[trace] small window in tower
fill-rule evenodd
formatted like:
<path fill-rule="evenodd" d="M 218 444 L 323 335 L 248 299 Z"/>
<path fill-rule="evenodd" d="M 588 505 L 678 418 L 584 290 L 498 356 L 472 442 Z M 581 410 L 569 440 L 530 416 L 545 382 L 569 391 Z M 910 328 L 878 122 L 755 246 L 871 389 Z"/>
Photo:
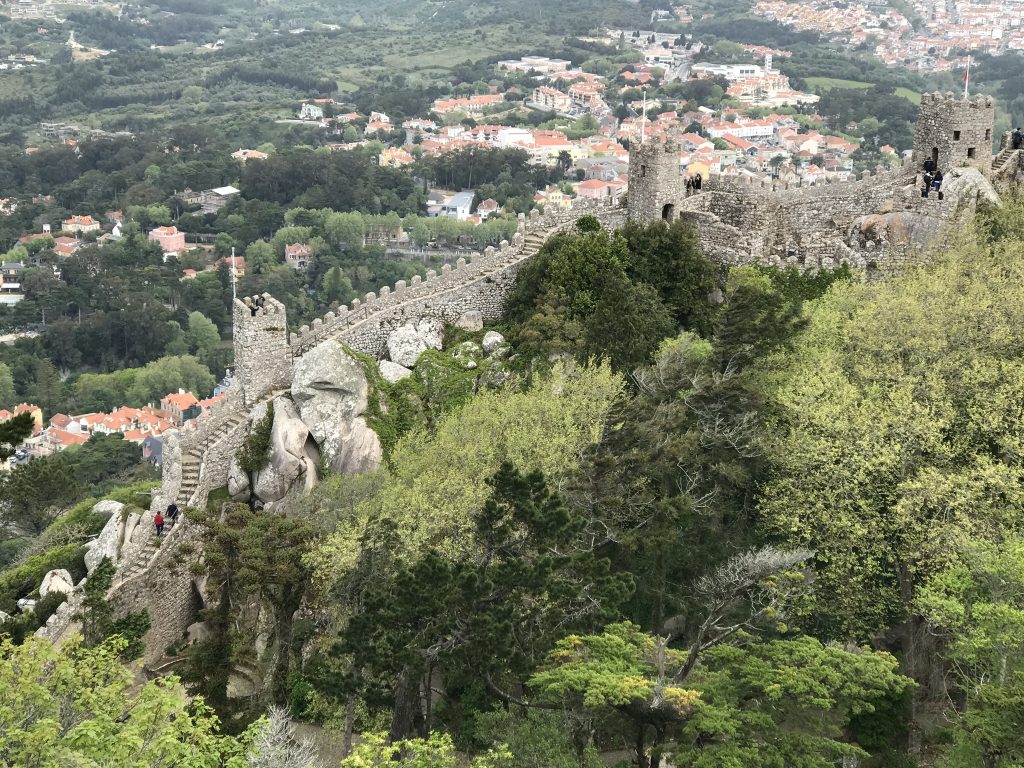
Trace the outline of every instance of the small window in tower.
<path fill-rule="evenodd" d="M 985 137 L 986 141 L 991 141 L 991 129 L 986 129 L 985 133 Z"/>
<path fill-rule="evenodd" d="M 975 158 L 975 149 L 974 147 L 970 147 L 967 151 L 967 156 L 970 160 L 971 159 Z"/>
<path fill-rule="evenodd" d="M 955 141 L 959 141 L 961 136 L 961 132 L 958 130 L 954 130 L 953 133 L 953 140 Z"/>
<path fill-rule="evenodd" d="M 640 177 L 645 177 L 646 175 L 646 165 L 641 164 L 640 169 Z"/>

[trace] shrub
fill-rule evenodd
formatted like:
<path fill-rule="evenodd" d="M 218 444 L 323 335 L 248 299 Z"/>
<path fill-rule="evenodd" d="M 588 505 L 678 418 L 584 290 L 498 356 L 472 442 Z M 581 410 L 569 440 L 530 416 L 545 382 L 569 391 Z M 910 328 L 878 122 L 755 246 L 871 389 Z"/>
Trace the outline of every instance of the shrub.
<path fill-rule="evenodd" d="M 0 611 L 11 613 L 17 610 L 16 600 L 34 592 L 48 571 L 56 569 L 67 569 L 76 583 L 87 574 L 84 559 L 86 547 L 76 544 L 68 544 L 29 558 L 24 564 L 0 574 Z"/>

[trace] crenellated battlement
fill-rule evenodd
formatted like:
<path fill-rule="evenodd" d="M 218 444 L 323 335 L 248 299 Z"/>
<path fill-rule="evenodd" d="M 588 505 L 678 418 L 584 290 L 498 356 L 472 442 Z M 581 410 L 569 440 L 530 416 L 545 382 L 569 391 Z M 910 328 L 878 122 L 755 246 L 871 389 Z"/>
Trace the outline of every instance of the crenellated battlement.
<path fill-rule="evenodd" d="M 486 319 L 496 320 L 501 312 L 504 299 L 520 263 L 535 254 L 540 242 L 555 231 L 569 227 L 581 216 L 594 215 L 607 224 L 624 221 L 624 212 L 616 203 L 578 198 L 568 210 L 549 208 L 542 212 L 533 209 L 528 216 L 520 215 L 519 228 L 510 241 L 502 241 L 498 247 L 489 246 L 480 254 L 458 259 L 455 264 L 428 270 L 425 277 L 413 276 L 410 281 L 399 280 L 392 286 L 386 286 L 327 313 L 293 334 L 290 343 L 293 356 L 300 357 L 327 339 L 339 337 L 355 348 L 373 355 L 377 354 L 391 328 L 407 319 L 428 314 L 454 322 L 465 311 L 480 310 Z"/>
<path fill-rule="evenodd" d="M 983 108 L 994 107 L 995 103 L 993 97 L 981 94 L 966 98 L 961 95 L 950 92 L 935 92 L 921 94 L 921 107 L 933 107 L 943 109 L 956 109 L 965 104 L 974 108 Z"/>

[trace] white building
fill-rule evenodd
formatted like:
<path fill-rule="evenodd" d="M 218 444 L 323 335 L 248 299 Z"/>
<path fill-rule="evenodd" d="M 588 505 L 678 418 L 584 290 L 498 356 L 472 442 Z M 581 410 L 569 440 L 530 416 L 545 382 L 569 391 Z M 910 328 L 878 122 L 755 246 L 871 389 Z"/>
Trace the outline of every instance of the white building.
<path fill-rule="evenodd" d="M 476 192 L 470 190 L 457 193 L 445 201 L 441 207 L 440 215 L 462 221 L 467 220 L 471 214 Z"/>
<path fill-rule="evenodd" d="M 301 107 L 297 117 L 301 120 L 308 121 L 320 121 L 324 118 L 324 113 L 322 108 L 316 104 L 304 103 Z"/>
<path fill-rule="evenodd" d="M 518 60 L 511 60 L 499 61 L 497 66 L 506 70 L 527 72 L 532 71 L 548 75 L 568 70 L 571 66 L 571 62 L 567 60 L 557 59 L 541 56 L 524 56 Z"/>
<path fill-rule="evenodd" d="M 700 78 L 709 78 L 717 76 L 721 76 L 731 82 L 753 78 L 763 78 L 766 74 L 764 68 L 757 64 L 721 64 L 697 63 L 691 66 L 691 75 Z"/>

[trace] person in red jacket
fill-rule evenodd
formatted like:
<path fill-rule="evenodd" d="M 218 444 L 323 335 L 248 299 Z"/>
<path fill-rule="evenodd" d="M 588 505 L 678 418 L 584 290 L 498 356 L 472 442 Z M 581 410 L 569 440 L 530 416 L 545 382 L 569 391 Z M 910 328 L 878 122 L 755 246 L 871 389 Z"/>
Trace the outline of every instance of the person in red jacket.
<path fill-rule="evenodd" d="M 157 512 L 154 516 L 154 523 L 156 531 L 156 535 L 159 537 L 162 533 L 164 526 L 164 519 L 161 513 Z"/>

